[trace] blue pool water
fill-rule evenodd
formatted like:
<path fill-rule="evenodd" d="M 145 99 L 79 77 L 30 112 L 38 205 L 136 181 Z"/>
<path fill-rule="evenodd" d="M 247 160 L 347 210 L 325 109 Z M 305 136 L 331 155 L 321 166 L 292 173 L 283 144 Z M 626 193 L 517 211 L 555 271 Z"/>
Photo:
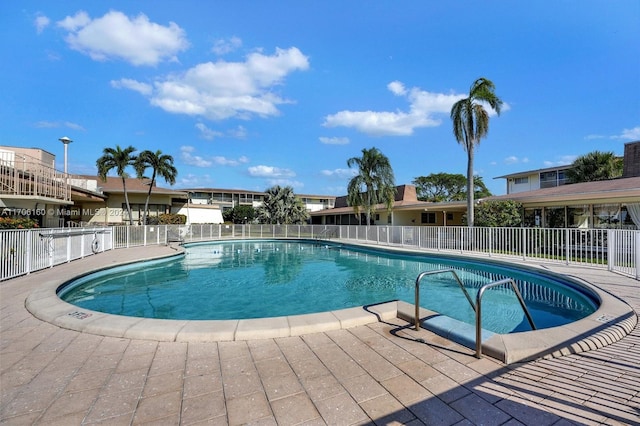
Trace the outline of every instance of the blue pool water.
<path fill-rule="evenodd" d="M 112 314 L 165 319 L 209 320 L 259 318 L 320 312 L 378 303 L 396 299 L 414 303 L 415 278 L 422 271 L 454 268 L 474 299 L 480 285 L 508 277 L 515 280 L 539 329 L 570 323 L 591 314 L 597 307 L 591 297 L 575 286 L 565 284 L 554 277 L 493 264 L 435 256 L 391 253 L 384 251 L 300 241 L 267 241 L 261 240 L 187 244 L 185 256 L 114 268 L 85 276 L 65 285 L 58 293 L 62 299 L 80 307 Z M 426 277 L 421 282 L 420 302 L 423 307 L 473 325 L 475 318 L 473 311 L 451 274 L 439 274 Z M 483 328 L 498 333 L 530 330 L 529 325 L 512 291 L 499 288 L 486 291 L 483 297 Z"/>

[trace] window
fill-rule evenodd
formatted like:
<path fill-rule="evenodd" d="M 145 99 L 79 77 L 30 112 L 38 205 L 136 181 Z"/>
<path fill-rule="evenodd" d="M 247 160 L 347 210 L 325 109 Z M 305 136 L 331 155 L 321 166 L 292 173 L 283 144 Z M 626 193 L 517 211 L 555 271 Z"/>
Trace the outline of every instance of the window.
<path fill-rule="evenodd" d="M 546 207 L 545 210 L 545 226 L 549 228 L 562 228 L 566 227 L 565 222 L 565 207 Z"/>
<path fill-rule="evenodd" d="M 619 204 L 601 204 L 593 206 L 593 219 L 595 228 L 627 228 L 634 229 L 634 224 L 627 210 L 626 206 L 622 206 Z"/>
<path fill-rule="evenodd" d="M 161 204 L 148 204 L 148 217 L 157 216 L 165 213 L 169 211 L 168 206 Z M 130 203 L 132 220 L 134 221 L 138 221 L 142 220 L 145 205 L 142 204 Z M 123 203 L 122 206 L 123 215 L 123 219 L 128 221 L 129 220 L 127 208 L 126 203 Z"/>
<path fill-rule="evenodd" d="M 422 213 L 421 214 L 421 223 L 424 224 L 436 224 L 436 213 L 434 212 L 424 212 Z"/>
<path fill-rule="evenodd" d="M 557 183 L 557 173 L 556 171 L 552 171 L 550 172 L 546 172 L 540 173 L 540 188 L 549 188 L 558 186 Z"/>
<path fill-rule="evenodd" d="M 565 175 L 566 170 L 562 170 L 558 171 L 557 180 L 558 178 L 558 185 L 563 185 L 569 182 L 568 178 Z"/>
<path fill-rule="evenodd" d="M 579 228 L 583 228 L 585 229 L 590 227 L 590 213 L 589 206 L 585 205 L 581 205 L 579 206 L 568 206 L 567 211 L 568 227 Z"/>
<path fill-rule="evenodd" d="M 528 227 L 542 227 L 542 209 L 536 208 L 528 208 L 524 210 L 523 226 Z"/>
<path fill-rule="evenodd" d="M 526 184 L 529 182 L 529 178 L 527 177 L 519 177 L 514 179 L 514 184 L 518 185 L 519 184 Z"/>

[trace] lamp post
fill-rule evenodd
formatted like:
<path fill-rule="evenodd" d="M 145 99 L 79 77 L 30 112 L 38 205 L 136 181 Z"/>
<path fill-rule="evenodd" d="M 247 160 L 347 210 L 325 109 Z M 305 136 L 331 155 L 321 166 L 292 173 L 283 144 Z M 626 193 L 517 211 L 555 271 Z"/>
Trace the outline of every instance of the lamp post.
<path fill-rule="evenodd" d="M 58 139 L 64 144 L 64 169 L 65 177 L 67 177 L 68 157 L 68 144 L 69 144 L 74 141 L 69 138 L 65 136 L 61 138 Z"/>

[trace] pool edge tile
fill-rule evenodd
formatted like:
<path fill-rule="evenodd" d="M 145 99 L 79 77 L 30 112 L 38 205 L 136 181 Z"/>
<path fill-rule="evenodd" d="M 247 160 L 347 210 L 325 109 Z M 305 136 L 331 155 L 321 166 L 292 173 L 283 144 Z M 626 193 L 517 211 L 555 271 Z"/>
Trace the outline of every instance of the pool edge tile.
<path fill-rule="evenodd" d="M 296 336 L 312 333 L 336 330 L 341 328 L 341 323 L 339 319 L 335 314 L 333 310 L 329 312 L 323 312 L 301 315 L 287 316 L 290 329 L 290 336 Z"/>
<path fill-rule="evenodd" d="M 123 337 L 127 338 L 147 340 L 168 341 L 175 341 L 180 330 L 187 324 L 188 320 L 171 320 L 155 319 L 141 318 L 141 320 L 128 327 L 124 333 Z"/>
<path fill-rule="evenodd" d="M 205 342 L 234 341 L 239 320 L 192 320 L 187 323 L 178 333 L 176 337 L 176 341 L 181 342 Z"/>
<path fill-rule="evenodd" d="M 273 317 L 271 318 L 249 319 L 239 320 L 235 335 L 235 340 L 247 340 L 286 337 L 290 337 L 290 329 L 287 317 Z"/>

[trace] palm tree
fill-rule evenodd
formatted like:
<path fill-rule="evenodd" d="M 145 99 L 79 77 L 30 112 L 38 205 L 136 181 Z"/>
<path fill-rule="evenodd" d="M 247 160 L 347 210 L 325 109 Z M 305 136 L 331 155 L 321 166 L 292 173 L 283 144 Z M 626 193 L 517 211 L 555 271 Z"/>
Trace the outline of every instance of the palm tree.
<path fill-rule="evenodd" d="M 487 135 L 489 128 L 489 114 L 484 108 L 483 104 L 487 104 L 499 115 L 503 101 L 494 94 L 495 86 L 490 80 L 483 78 L 478 78 L 471 87 L 469 97 L 460 100 L 453 105 L 450 115 L 453 122 L 453 130 L 456 140 L 463 145 L 468 157 L 467 172 L 467 216 L 468 226 L 473 226 L 474 218 L 474 176 L 473 171 L 474 149 L 481 139 Z"/>
<path fill-rule="evenodd" d="M 145 150 L 140 153 L 137 158 L 134 165 L 137 173 L 138 178 L 142 179 L 145 171 L 148 167 L 152 169 L 152 174 L 146 199 L 143 215 L 142 224 L 146 224 L 148 209 L 148 205 L 152 190 L 155 184 L 156 178 L 158 176 L 163 177 L 165 181 L 171 185 L 175 184 L 178 171 L 173 164 L 174 160 L 172 156 L 164 154 L 158 149 L 155 153 L 149 150 Z"/>
<path fill-rule="evenodd" d="M 301 199 L 294 194 L 292 187 L 289 186 L 283 187 L 276 185 L 265 190 L 265 196 L 261 207 L 258 208 L 258 218 L 261 223 L 274 224 L 294 224 L 303 223 L 308 219 L 309 215 Z"/>
<path fill-rule="evenodd" d="M 355 165 L 359 168 L 359 173 L 350 180 L 348 184 L 348 188 L 347 203 L 354 208 L 355 215 L 360 216 L 360 208 L 363 207 L 366 214 L 367 225 L 371 224 L 371 215 L 376 205 L 381 203 L 385 205 L 390 212 L 392 208 L 396 193 L 394 173 L 388 158 L 380 152 L 377 148 L 373 147 L 374 148 L 362 150 L 362 157 L 354 157 L 347 160 L 347 164 L 350 168 Z"/>
<path fill-rule="evenodd" d="M 573 183 L 586 182 L 612 179 L 622 176 L 623 168 L 623 163 L 621 158 L 615 156 L 614 152 L 602 152 L 596 150 L 577 158 L 572 164 L 571 168 L 565 171 L 565 176 Z"/>
<path fill-rule="evenodd" d="M 106 180 L 107 175 L 112 169 L 116 169 L 117 175 L 121 177 L 123 186 L 125 200 L 129 217 L 129 222 L 131 226 L 133 223 L 131 209 L 126 188 L 126 179 L 128 176 L 125 170 L 127 167 L 134 164 L 136 160 L 136 156 L 133 155 L 136 149 L 131 145 L 123 150 L 118 144 L 115 148 L 104 148 L 103 154 L 96 162 L 98 170 L 98 175 L 102 180 Z"/>

